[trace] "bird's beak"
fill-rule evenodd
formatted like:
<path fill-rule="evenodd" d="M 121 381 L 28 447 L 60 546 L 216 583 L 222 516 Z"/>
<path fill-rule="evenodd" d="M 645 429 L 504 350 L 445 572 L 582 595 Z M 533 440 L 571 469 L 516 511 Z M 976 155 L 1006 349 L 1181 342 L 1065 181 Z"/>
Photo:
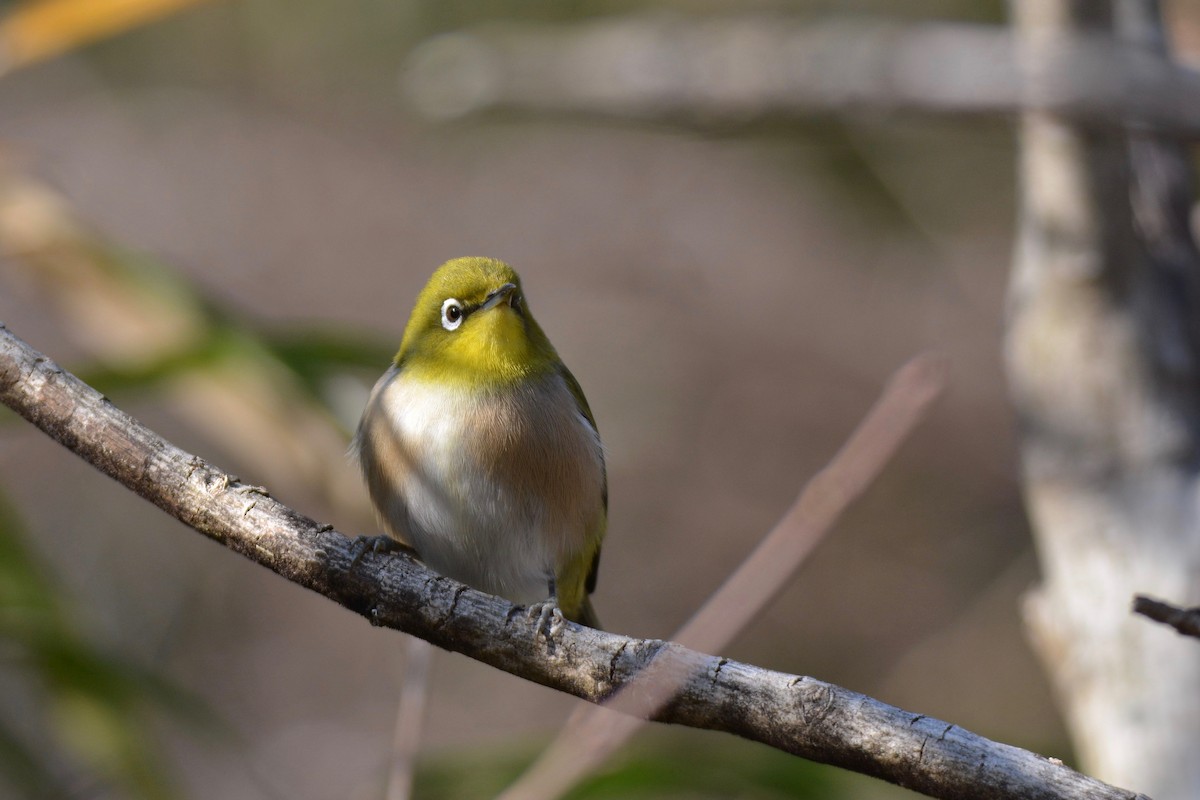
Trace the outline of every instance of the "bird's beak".
<path fill-rule="evenodd" d="M 509 298 L 516 289 L 516 285 L 512 283 L 507 283 L 492 291 L 486 298 L 479 310 L 486 310 L 494 307 Z"/>

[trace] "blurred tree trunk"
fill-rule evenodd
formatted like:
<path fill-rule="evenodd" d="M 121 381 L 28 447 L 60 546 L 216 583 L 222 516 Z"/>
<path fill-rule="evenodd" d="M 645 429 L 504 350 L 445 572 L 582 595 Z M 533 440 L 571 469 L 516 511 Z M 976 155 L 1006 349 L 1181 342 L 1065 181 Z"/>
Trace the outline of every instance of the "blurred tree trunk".
<path fill-rule="evenodd" d="M 1020 228 L 1011 283 L 1006 352 L 1010 383 L 1020 423 L 1025 495 L 1045 579 L 1027 603 L 1027 621 L 1032 638 L 1057 687 L 1083 770 L 1109 781 L 1163 800 L 1192 800 L 1200 796 L 1200 645 L 1129 614 L 1132 595 L 1140 591 L 1185 604 L 1200 604 L 1200 498 L 1196 479 L 1200 455 L 1200 259 L 1189 229 L 1193 182 L 1186 153 L 1178 144 L 1116 129 L 1085 128 L 1043 112 L 1028 112 L 1020 125 Z M 1137 47 L 1165 49 L 1158 4 L 1146 1 L 1015 0 L 1013 8 L 1021 48 L 1026 55 L 1070 33 L 1110 33 Z"/>

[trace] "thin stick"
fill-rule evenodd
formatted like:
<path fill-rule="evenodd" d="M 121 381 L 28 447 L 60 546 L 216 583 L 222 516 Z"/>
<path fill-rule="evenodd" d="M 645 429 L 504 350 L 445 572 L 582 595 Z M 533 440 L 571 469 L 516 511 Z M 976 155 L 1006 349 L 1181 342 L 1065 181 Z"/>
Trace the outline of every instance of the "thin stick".
<path fill-rule="evenodd" d="M 404 667 L 393 742 L 391 768 L 388 775 L 387 800 L 409 800 L 413 795 L 416 759 L 420 749 L 421 737 L 424 728 L 426 703 L 429 689 L 429 669 L 433 656 L 433 648 L 424 640 L 414 637 L 406 637 Z"/>
<path fill-rule="evenodd" d="M 942 357 L 926 353 L 913 358 L 895 373 L 879 399 L 833 459 L 805 485 L 789 510 L 742 564 L 708 600 L 674 638 L 680 645 L 703 652 L 718 652 L 753 621 L 787 583 L 848 506 L 866 490 L 917 425 L 945 385 L 946 362 Z M 501 800 L 549 800 L 559 797 L 605 761 L 645 723 L 677 693 L 697 667 L 689 661 L 659 658 L 601 706 L 581 706 L 571 717 L 560 734 L 518 781 L 500 796 Z"/>

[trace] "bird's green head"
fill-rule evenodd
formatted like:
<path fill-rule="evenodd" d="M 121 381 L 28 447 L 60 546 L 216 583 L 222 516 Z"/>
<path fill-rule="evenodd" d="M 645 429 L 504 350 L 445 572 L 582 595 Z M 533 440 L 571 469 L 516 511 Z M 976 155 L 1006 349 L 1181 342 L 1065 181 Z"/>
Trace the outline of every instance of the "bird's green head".
<path fill-rule="evenodd" d="M 466 257 L 450 260 L 436 270 L 417 299 L 395 360 L 409 375 L 444 384 L 457 384 L 480 388 L 502 386 L 549 372 L 560 366 L 559 357 L 529 311 L 518 275 L 506 262 L 482 257 Z"/>

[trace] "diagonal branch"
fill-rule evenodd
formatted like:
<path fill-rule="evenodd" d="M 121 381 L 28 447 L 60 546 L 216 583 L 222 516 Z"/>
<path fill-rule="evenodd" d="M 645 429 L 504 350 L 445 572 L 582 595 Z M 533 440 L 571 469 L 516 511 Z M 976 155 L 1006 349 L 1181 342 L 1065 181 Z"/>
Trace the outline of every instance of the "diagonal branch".
<path fill-rule="evenodd" d="M 947 363 L 943 357 L 928 352 L 911 360 L 893 375 L 884 392 L 830 462 L 805 485 L 786 514 L 673 638 L 678 645 L 708 652 L 720 652 L 764 610 L 847 509 L 868 489 L 944 389 Z M 642 671 L 598 706 L 579 705 L 557 738 L 498 800 L 555 800 L 607 760 L 640 729 L 644 720 L 669 703 L 690 676 L 687 671 L 673 673 L 656 667 Z"/>
<path fill-rule="evenodd" d="M 0 325 L 0 400 L 86 461 L 198 531 L 293 582 L 324 595 L 378 625 L 401 630 L 513 674 L 596 703 L 618 689 L 656 658 L 655 669 L 689 667 L 690 676 L 673 702 L 656 714 L 656 720 L 733 733 L 818 762 L 844 767 L 940 798 L 1137 800 L 1141 797 L 1079 774 L 1054 760 L 989 740 L 951 724 L 899 709 L 823 681 L 780 673 L 696 652 L 669 642 L 631 638 L 569 624 L 549 643 L 535 636 L 535 623 L 510 604 L 437 575 L 405 556 L 369 556 L 352 571 L 349 539 L 277 502 L 262 488 L 251 486 L 167 442 Z"/>

